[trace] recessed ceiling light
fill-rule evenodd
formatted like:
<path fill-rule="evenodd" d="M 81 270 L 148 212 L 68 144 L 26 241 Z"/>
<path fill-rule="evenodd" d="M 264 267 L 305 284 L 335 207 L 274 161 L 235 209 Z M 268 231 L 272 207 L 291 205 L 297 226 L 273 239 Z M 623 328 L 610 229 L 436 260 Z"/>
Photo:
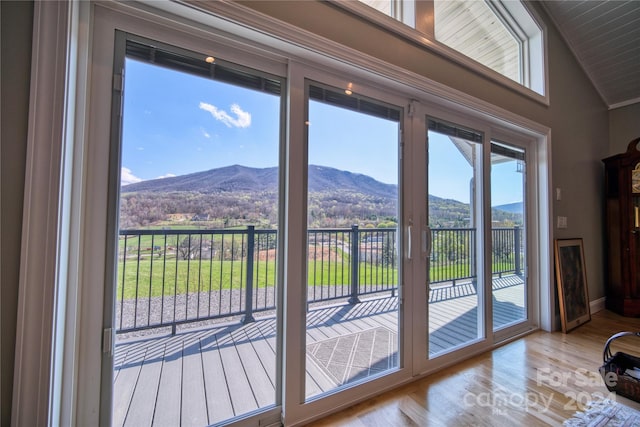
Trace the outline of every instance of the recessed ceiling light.
<path fill-rule="evenodd" d="M 351 84 L 350 82 L 345 90 L 345 94 L 350 95 L 352 95 L 353 91 L 352 93 L 352 83 Z"/>
<path fill-rule="evenodd" d="M 205 61 L 210 64 L 214 62 L 215 60 L 215 58 L 211 56 L 205 58 Z"/>

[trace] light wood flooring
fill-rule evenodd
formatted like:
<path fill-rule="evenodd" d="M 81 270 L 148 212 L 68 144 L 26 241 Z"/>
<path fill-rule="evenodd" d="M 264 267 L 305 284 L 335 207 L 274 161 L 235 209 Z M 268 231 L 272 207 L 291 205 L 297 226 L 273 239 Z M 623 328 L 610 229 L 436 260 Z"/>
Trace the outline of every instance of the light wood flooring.
<path fill-rule="evenodd" d="M 625 318 L 607 311 L 602 311 L 593 315 L 591 321 L 565 334 L 559 333 L 536 332 L 492 351 L 458 364 L 402 387 L 385 393 L 313 423 L 315 427 L 330 426 L 369 427 L 386 426 L 559 426 L 577 411 L 584 409 L 587 402 L 604 397 L 612 397 L 639 410 L 640 405 L 626 398 L 610 395 L 598 373 L 598 368 L 602 365 L 603 349 L 608 337 L 619 331 L 640 331 L 640 319 Z M 612 352 L 621 351 L 640 356 L 640 337 L 625 337 L 612 343 Z"/>

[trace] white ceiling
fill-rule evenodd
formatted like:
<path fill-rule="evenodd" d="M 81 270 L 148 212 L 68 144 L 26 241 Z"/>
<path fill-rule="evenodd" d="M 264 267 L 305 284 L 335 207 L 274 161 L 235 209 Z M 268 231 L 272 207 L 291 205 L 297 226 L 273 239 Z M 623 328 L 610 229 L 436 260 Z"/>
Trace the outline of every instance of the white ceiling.
<path fill-rule="evenodd" d="M 636 0 L 621 1 L 617 0 L 602 1 L 590 0 L 547 0 L 542 3 L 571 49 L 605 102 L 610 109 L 640 102 L 640 1 Z"/>

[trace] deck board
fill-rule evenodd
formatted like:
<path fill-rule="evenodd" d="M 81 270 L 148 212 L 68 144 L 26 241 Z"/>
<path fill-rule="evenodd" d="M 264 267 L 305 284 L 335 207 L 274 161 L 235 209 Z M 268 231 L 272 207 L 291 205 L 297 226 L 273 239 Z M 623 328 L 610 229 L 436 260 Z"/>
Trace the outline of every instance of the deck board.
<path fill-rule="evenodd" d="M 176 347 L 176 341 L 178 341 L 178 337 L 171 337 L 165 345 L 162 361 L 158 363 L 162 365 L 162 374 L 160 378 L 157 395 L 155 412 L 153 420 L 153 426 L 157 426 L 180 425 L 181 400 L 182 396 L 180 392 L 182 385 L 182 342 L 178 350 Z M 114 426 L 119 425 L 114 423 Z"/>
<path fill-rule="evenodd" d="M 274 357 L 269 365 L 268 360 L 262 360 L 258 355 L 251 341 L 246 333 L 246 328 L 233 334 L 236 341 L 236 346 L 239 358 L 244 367 L 252 392 L 257 403 L 256 408 L 266 407 L 275 403 L 275 386 L 266 371 L 275 372 L 276 366 Z"/>
<path fill-rule="evenodd" d="M 257 324 L 256 325 L 255 329 L 256 335 L 252 337 L 252 345 L 258 359 L 263 366 L 264 373 L 266 374 L 271 386 L 275 389 L 276 381 L 277 383 L 275 369 L 268 369 L 271 367 L 276 367 L 275 335 L 270 337 L 263 334 L 261 325 Z"/>
<path fill-rule="evenodd" d="M 210 423 L 219 422 L 232 417 L 235 415 L 231 398 L 227 385 L 226 377 L 226 373 L 223 367 L 220 353 L 217 349 L 217 338 L 214 333 L 202 340 L 203 354 L 202 352 L 203 363 L 206 368 L 204 372 L 205 389 L 207 393 L 208 415 Z"/>
<path fill-rule="evenodd" d="M 239 357 L 236 346 L 231 337 L 228 337 L 222 349 L 220 350 L 221 354 L 223 368 L 226 373 L 226 380 L 233 404 L 235 415 L 242 414 L 249 412 L 258 408 L 257 403 L 245 370 Z"/>
<path fill-rule="evenodd" d="M 118 340 L 114 357 L 114 397 L 113 426 L 134 425 L 138 426 L 199 425 L 213 424 L 275 403 L 277 334 L 275 316 L 260 318 L 246 326 L 238 323 L 218 324 L 180 331 L 174 336 L 148 336 Z M 313 307 L 307 317 L 306 396 L 314 396 L 339 386 L 384 371 L 398 364 L 397 338 L 398 318 L 398 301 L 395 296 L 367 300 L 355 305 L 337 303 Z M 453 348 L 477 337 L 477 296 L 471 283 L 429 290 L 429 347 L 431 355 Z M 507 278 L 494 281 L 492 296 L 494 300 L 494 326 L 499 327 L 524 317 L 524 298 L 522 281 Z M 329 351 L 333 353 L 314 355 L 313 351 Z"/>
<path fill-rule="evenodd" d="M 208 425 L 207 402 L 206 403 L 202 359 L 200 345 L 200 339 L 185 340 L 185 346 L 183 351 L 182 366 L 182 393 L 181 426 L 199 426 Z"/>
<path fill-rule="evenodd" d="M 114 384 L 114 388 L 118 390 L 114 395 L 113 425 L 121 426 L 124 425 L 135 389 L 138 384 L 138 380 L 142 366 L 142 361 L 136 351 L 127 352 L 127 356 L 123 360 L 123 364 L 119 371 L 119 374 Z"/>
<path fill-rule="evenodd" d="M 158 357 L 161 358 L 164 351 L 163 346 L 149 346 L 145 354 L 145 358 L 140 370 L 138 381 L 131 400 L 130 407 L 124 425 L 127 426 L 138 427 L 151 426 L 155 410 L 157 393 L 162 371 L 162 364 L 158 362 Z"/>

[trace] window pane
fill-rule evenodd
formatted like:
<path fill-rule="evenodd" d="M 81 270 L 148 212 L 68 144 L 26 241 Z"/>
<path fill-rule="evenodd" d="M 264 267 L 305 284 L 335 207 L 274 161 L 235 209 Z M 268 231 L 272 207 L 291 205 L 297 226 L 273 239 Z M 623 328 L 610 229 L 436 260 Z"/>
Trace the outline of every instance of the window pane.
<path fill-rule="evenodd" d="M 393 0 L 359 0 L 363 3 L 366 4 L 371 7 L 372 7 L 381 12 L 392 17 L 395 17 L 392 11 L 393 11 L 392 4 Z"/>
<path fill-rule="evenodd" d="M 114 321 L 117 334 L 113 370 L 113 425 L 210 425 L 275 405 L 278 401 L 276 318 L 280 130 L 281 114 L 280 80 L 230 64 L 213 64 L 201 59 L 130 42 L 127 51 L 122 124 L 119 223 L 116 265 Z"/>
<path fill-rule="evenodd" d="M 335 90 L 312 86 L 309 91 L 308 172 L 308 227 L 306 349 L 306 398 L 314 397 L 398 368 L 398 304 L 399 264 L 398 241 L 399 195 L 398 145 L 400 110 L 378 102 Z"/>
<path fill-rule="evenodd" d="M 359 2 L 364 4 L 414 29 L 416 25 L 415 15 L 416 17 L 416 3 L 412 0 L 359 0 Z"/>
<path fill-rule="evenodd" d="M 493 323 L 494 331 L 525 320 L 527 316 L 526 305 L 526 250 L 525 238 L 526 234 L 525 211 L 525 155 L 524 150 L 493 141 L 491 145 L 491 185 L 492 227 Z"/>
<path fill-rule="evenodd" d="M 429 121 L 428 142 L 428 196 L 427 203 L 432 245 L 429 262 L 428 319 L 429 358 L 434 358 L 476 342 L 484 336 L 483 327 L 484 300 L 482 291 L 484 282 L 482 271 L 482 207 L 481 203 L 482 151 L 482 135 L 477 132 L 438 122 Z"/>
<path fill-rule="evenodd" d="M 519 42 L 488 5 L 483 1 L 466 1 L 436 0 L 434 4 L 435 22 L 435 36 L 437 40 L 507 77 L 518 82 L 522 82 L 520 48 Z"/>

